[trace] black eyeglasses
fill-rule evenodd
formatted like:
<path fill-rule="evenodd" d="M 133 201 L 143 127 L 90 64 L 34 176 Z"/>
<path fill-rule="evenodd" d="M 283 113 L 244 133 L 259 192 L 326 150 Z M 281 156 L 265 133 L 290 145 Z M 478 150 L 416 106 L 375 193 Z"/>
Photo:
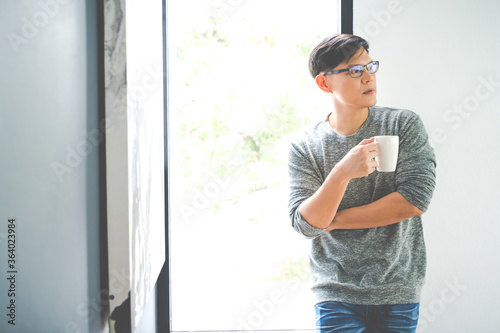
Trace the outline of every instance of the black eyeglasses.
<path fill-rule="evenodd" d="M 327 72 L 321 75 L 325 75 L 336 74 L 343 72 L 348 71 L 351 77 L 354 78 L 361 77 L 363 74 L 365 66 L 366 68 L 370 74 L 373 74 L 377 72 L 379 68 L 379 61 L 373 61 L 365 65 L 357 65 L 349 66 L 348 68 L 344 69 L 336 70 Z"/>

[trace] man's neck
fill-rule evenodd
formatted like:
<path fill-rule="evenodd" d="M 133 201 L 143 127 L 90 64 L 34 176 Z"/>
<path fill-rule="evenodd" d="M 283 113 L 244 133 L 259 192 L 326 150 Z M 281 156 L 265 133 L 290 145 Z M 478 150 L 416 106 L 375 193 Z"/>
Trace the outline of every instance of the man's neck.
<path fill-rule="evenodd" d="M 330 124 L 334 131 L 341 135 L 348 136 L 356 133 L 366 120 L 369 114 L 369 108 L 368 107 L 359 109 L 340 110 L 336 109 L 328 116 L 328 120 Z"/>

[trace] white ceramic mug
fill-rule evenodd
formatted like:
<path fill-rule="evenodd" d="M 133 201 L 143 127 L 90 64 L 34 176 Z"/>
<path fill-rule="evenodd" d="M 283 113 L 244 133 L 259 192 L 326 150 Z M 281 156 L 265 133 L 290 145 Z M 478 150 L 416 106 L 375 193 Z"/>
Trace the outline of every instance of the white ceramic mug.
<path fill-rule="evenodd" d="M 375 141 L 374 141 L 377 145 L 378 150 L 378 154 L 375 159 L 377 163 L 377 170 L 380 172 L 395 172 L 397 163 L 399 148 L 399 136 L 383 136 L 375 136 Z"/>

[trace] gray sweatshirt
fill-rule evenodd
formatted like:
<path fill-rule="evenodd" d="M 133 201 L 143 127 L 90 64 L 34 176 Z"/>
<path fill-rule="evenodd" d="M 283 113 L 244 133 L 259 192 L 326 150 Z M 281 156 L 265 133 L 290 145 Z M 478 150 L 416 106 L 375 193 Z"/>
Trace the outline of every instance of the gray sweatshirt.
<path fill-rule="evenodd" d="M 427 134 L 420 117 L 411 111 L 374 106 L 370 110 L 367 120 L 355 134 L 348 136 L 339 135 L 331 127 L 326 119 L 306 131 L 302 137 L 292 143 L 289 154 L 289 170 L 290 184 L 289 211 L 292 225 L 295 230 L 311 240 L 310 266 L 313 285 L 312 289 L 317 302 L 332 301 L 366 305 L 399 304 L 416 303 L 420 301 L 421 289 L 424 283 L 426 267 L 426 254 L 421 217 L 417 216 L 388 226 L 354 230 L 335 230 L 328 232 L 310 225 L 300 214 L 299 207 L 303 201 L 315 193 L 333 168 L 351 149 L 363 140 L 378 135 L 398 135 L 400 139 L 398 162 L 396 172 L 381 172 L 375 171 L 366 177 L 351 179 L 338 210 L 365 205 L 396 191 L 422 211 L 427 211 L 435 186 L 435 155 L 429 144 Z"/>

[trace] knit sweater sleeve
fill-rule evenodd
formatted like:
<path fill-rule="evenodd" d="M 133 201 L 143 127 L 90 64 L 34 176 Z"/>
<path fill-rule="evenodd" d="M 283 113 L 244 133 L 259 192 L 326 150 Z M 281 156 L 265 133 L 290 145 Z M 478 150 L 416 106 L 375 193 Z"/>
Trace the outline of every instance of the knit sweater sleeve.
<path fill-rule="evenodd" d="M 311 239 L 321 235 L 325 229 L 317 228 L 308 223 L 303 217 L 299 210 L 300 204 L 305 200 L 314 194 L 321 185 L 323 181 L 310 147 L 304 142 L 292 144 L 289 151 L 288 168 L 290 189 L 289 200 L 289 213 L 292 226 L 297 232 L 307 238 Z"/>
<path fill-rule="evenodd" d="M 434 190 L 436 182 L 435 179 L 436 158 L 433 150 L 429 143 L 428 136 L 422 121 L 419 116 L 413 113 L 413 117 L 407 118 L 401 129 L 400 138 L 400 146 L 398 162 L 396 174 L 396 185 L 397 191 L 411 203 L 424 212 L 428 209 Z"/>

